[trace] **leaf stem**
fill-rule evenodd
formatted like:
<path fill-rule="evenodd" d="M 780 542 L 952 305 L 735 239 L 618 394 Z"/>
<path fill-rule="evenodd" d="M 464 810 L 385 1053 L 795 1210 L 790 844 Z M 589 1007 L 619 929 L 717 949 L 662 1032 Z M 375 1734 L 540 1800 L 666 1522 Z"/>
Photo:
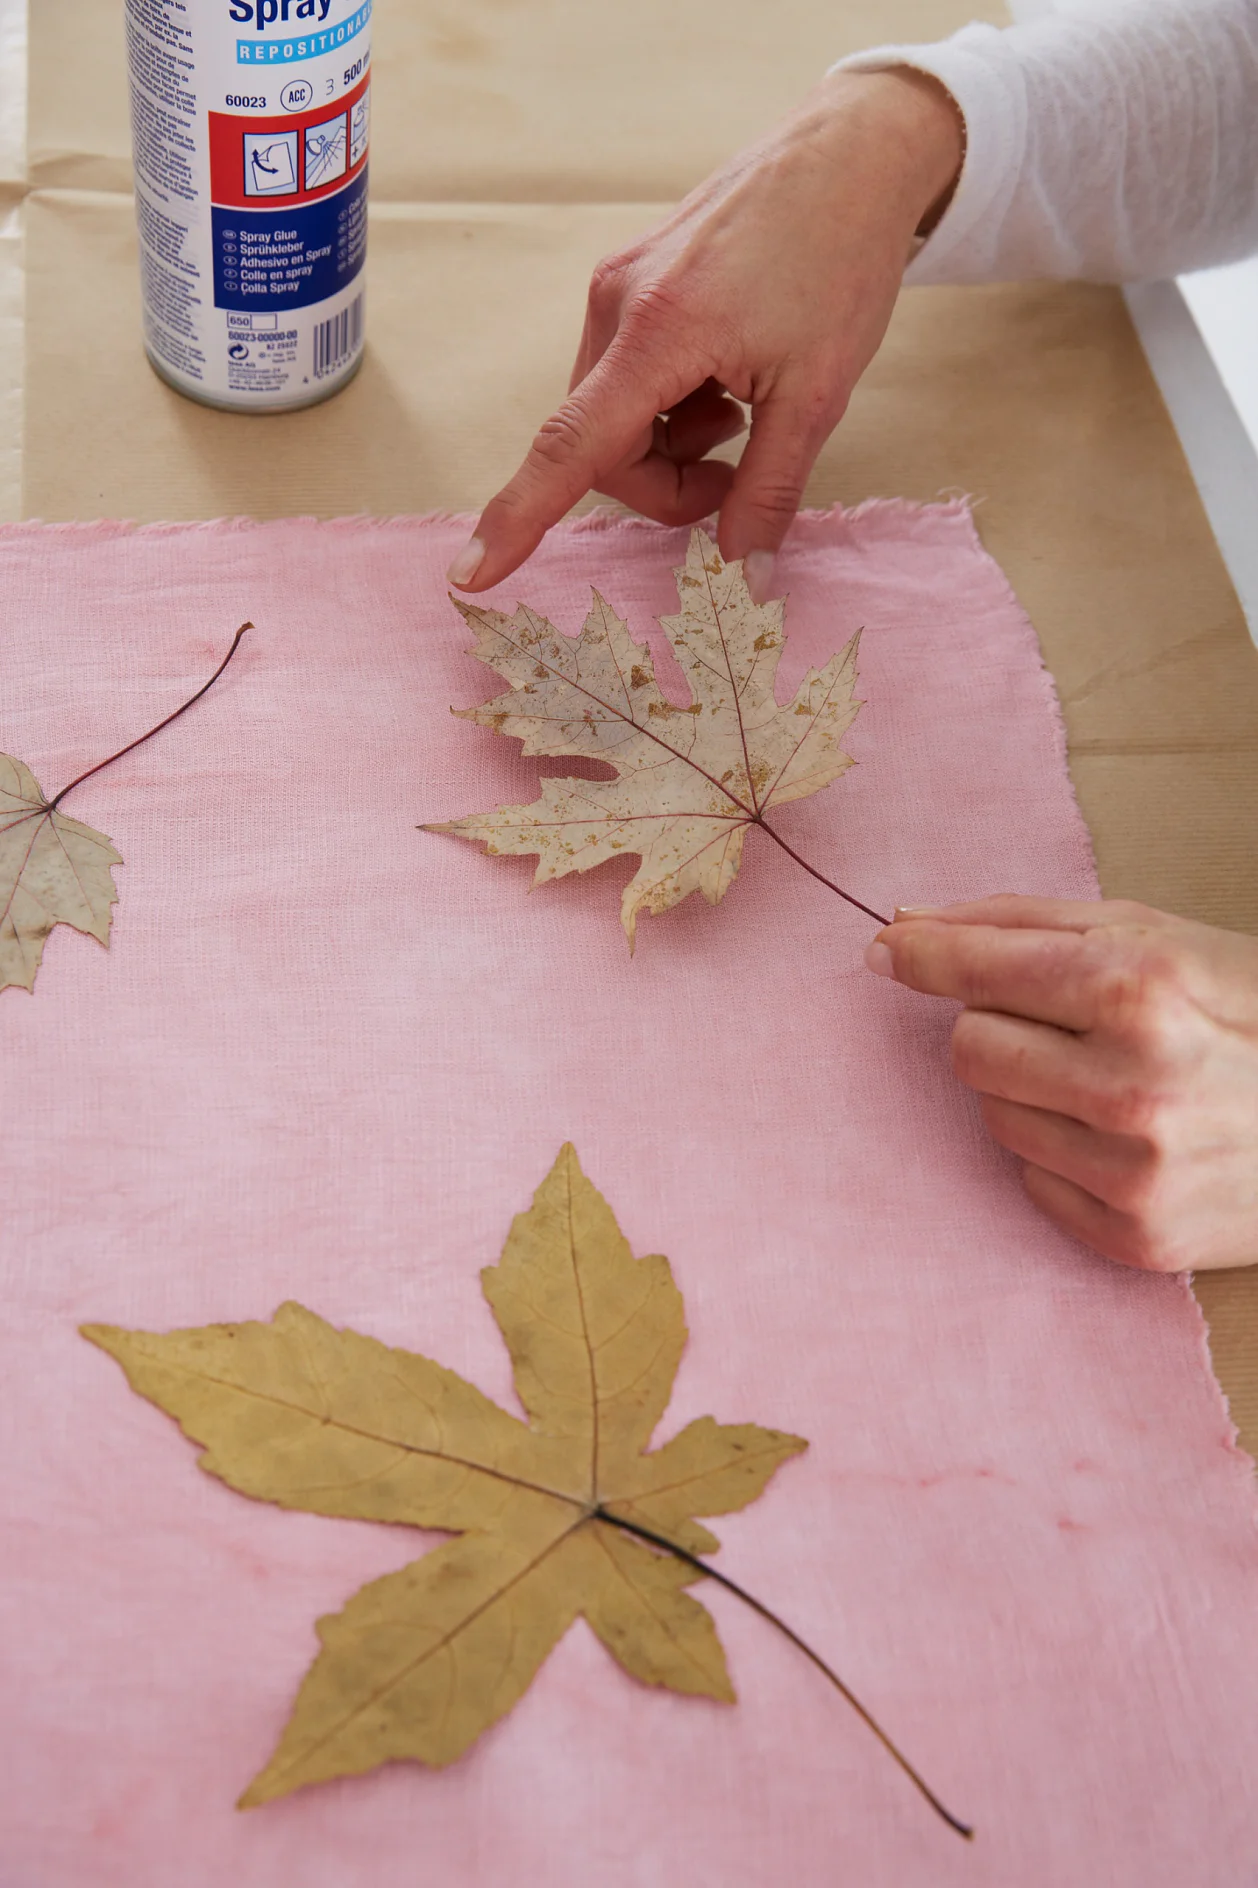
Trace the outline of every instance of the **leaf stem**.
<path fill-rule="evenodd" d="M 968 1841 L 973 1839 L 973 1828 L 959 1820 L 941 1802 L 871 1714 L 825 1661 L 776 1613 L 715 1567 L 672 1541 L 648 1528 L 613 1513 L 599 1504 L 593 1516 L 674 1556 L 719 1583 L 781 1632 L 820 1670 L 856 1712 L 938 1815 L 953 1829 Z"/>
<path fill-rule="evenodd" d="M 892 920 L 873 909 L 833 882 L 801 856 L 767 821 L 762 814 L 755 814 L 753 821 L 764 831 L 793 859 L 815 878 L 853 906 L 872 918 L 881 926 L 888 926 Z"/>
<path fill-rule="evenodd" d="M 496 625 L 489 625 L 488 617 L 494 615 L 451 598 L 466 619 L 476 621 L 483 628 L 494 627 L 498 635 L 518 654 L 526 654 L 538 661 L 549 676 L 569 683 L 577 693 L 583 694 L 597 707 L 616 716 L 641 735 L 657 744 L 667 753 L 689 765 L 747 816 L 749 822 L 758 825 L 804 869 L 851 905 L 886 927 L 891 921 L 848 893 L 803 859 L 763 817 L 753 790 L 751 807 L 721 780 L 666 741 L 654 730 L 634 720 L 633 716 L 606 702 L 576 681 L 550 665 L 540 653 L 508 637 L 504 618 Z M 735 687 L 735 704 L 748 779 L 751 771 L 738 693 Z"/>
<path fill-rule="evenodd" d="M 60 790 L 53 799 L 46 803 L 46 811 L 54 811 L 65 796 L 88 779 L 154 737 L 191 708 L 216 682 L 229 664 L 243 636 L 253 625 L 247 622 L 240 626 L 226 655 L 209 680 L 178 708 L 146 733 L 79 775 Z"/>

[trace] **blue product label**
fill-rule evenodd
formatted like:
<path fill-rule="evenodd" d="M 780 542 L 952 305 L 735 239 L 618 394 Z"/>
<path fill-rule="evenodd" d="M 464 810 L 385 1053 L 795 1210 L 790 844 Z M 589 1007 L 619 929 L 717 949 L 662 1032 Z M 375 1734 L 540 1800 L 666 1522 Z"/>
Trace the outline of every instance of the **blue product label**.
<path fill-rule="evenodd" d="M 363 4 L 344 21 L 333 27 L 304 31 L 271 39 L 236 40 L 236 60 L 238 64 L 291 64 L 315 58 L 342 48 L 365 28 L 371 18 L 372 0 L 363 0 Z M 258 0 L 256 12 L 256 32 L 262 34 L 279 19 L 282 26 L 290 20 L 287 0 L 265 0 Z M 254 18 L 253 0 L 234 0 L 232 17 L 244 21 Z M 299 0 L 294 16 L 313 12 L 314 0 Z M 320 18 L 326 18 L 329 0 L 320 0 Z"/>
<path fill-rule="evenodd" d="M 365 168 L 345 189 L 308 204 L 262 213 L 236 208 L 211 207 L 215 298 L 217 307 L 238 311 L 287 310 L 321 302 L 347 285 L 363 266 L 366 250 L 367 173 Z"/>

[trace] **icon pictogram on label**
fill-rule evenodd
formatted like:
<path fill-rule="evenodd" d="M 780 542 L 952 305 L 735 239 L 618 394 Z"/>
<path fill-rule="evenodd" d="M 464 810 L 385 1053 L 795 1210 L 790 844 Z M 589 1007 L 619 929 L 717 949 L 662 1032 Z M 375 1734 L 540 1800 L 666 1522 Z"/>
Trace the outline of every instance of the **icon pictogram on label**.
<path fill-rule="evenodd" d="M 354 104 L 351 113 L 350 142 L 350 167 L 357 165 L 367 149 L 369 130 L 369 104 L 370 92 L 368 88 Z"/>
<path fill-rule="evenodd" d="M 307 191 L 316 189 L 343 175 L 347 167 L 348 144 L 346 118 L 343 114 L 305 129 L 305 187 Z"/>
<path fill-rule="evenodd" d="M 297 144 L 298 132 L 294 131 L 279 133 L 272 132 L 244 134 L 245 194 L 251 196 L 274 196 L 297 193 Z"/>

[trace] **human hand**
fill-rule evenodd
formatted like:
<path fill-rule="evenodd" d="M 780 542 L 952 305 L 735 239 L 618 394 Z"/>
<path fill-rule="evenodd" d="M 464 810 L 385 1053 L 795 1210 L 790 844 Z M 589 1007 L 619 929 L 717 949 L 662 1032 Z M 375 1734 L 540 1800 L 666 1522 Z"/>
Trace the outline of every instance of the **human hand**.
<path fill-rule="evenodd" d="M 951 1039 L 954 1070 L 978 1094 L 993 1138 L 1022 1158 L 1028 1195 L 1058 1223 L 1109 1258 L 1158 1273 L 1231 1267 L 1258 1261 L 1258 941 L 1125 902 L 1081 903 L 1008 896 L 943 908 L 901 910 L 866 951 L 870 968 L 920 991 L 964 1002 Z"/>
<path fill-rule="evenodd" d="M 519 471 L 485 508 L 472 539 L 450 566 L 449 581 L 475 592 L 499 583 L 533 551 L 549 527 L 592 487 L 665 524 L 686 525 L 720 508 L 719 545 L 725 559 L 743 557 L 753 594 L 763 598 L 771 581 L 774 554 L 794 515 L 817 452 L 844 412 L 852 389 L 883 338 L 916 230 L 952 189 L 962 159 L 962 122 L 947 92 L 927 75 L 905 70 L 830 75 L 781 125 L 699 186 L 656 230 L 598 265 L 567 399 L 542 427 Z M 752 405 L 751 433 L 738 468 L 704 457 L 746 424 L 738 400 Z"/>

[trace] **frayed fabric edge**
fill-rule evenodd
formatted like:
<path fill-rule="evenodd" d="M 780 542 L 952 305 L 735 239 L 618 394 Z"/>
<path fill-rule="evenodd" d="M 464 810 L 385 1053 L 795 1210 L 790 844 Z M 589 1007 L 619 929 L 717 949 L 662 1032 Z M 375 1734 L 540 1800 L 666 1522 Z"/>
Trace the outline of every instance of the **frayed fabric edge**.
<path fill-rule="evenodd" d="M 1181 1274 L 1177 1281 L 1189 1306 L 1189 1315 L 1194 1319 L 1197 1353 L 1207 1375 L 1214 1387 L 1222 1420 L 1222 1434 L 1220 1439 L 1226 1451 L 1245 1475 L 1251 1519 L 1258 1528 L 1258 1458 L 1253 1457 L 1242 1444 L 1239 1429 L 1232 1416 L 1229 1399 L 1219 1379 L 1213 1358 L 1208 1317 L 1193 1288 L 1192 1274 Z"/>
<path fill-rule="evenodd" d="M 1105 894 L 1100 882 L 1091 832 L 1079 803 L 1077 790 L 1069 764 L 1068 732 L 1055 679 L 1044 658 L 1043 649 L 1033 622 L 1003 568 L 982 543 L 974 523 L 972 506 L 961 500 L 968 516 L 976 549 L 1023 626 L 1037 657 L 1037 677 L 1051 724 L 1057 755 L 1069 787 L 1078 836 L 1085 850 L 1095 897 L 1103 899 Z M 1258 1526 L 1258 1458 L 1253 1458 L 1241 1443 L 1239 1429 L 1232 1416 L 1229 1400 L 1216 1371 L 1210 1341 L 1209 1320 L 1192 1287 L 1191 1275 L 1185 1274 L 1175 1280 L 1192 1321 L 1195 1353 L 1214 1394 L 1220 1425 L 1220 1442 L 1246 1480 L 1246 1503 L 1254 1526 Z"/>
<path fill-rule="evenodd" d="M 50 521 L 33 519 L 0 523 L 0 544 L 42 535 L 98 540 L 130 536 L 162 536 L 182 534 L 222 534 L 309 528 L 347 534 L 416 530 L 455 525 L 472 530 L 479 514 L 441 510 L 420 514 L 349 514 L 324 520 L 307 513 L 267 519 L 238 514 L 203 520 L 141 522 L 125 519 Z M 927 502 L 884 496 L 871 497 L 852 507 L 805 508 L 798 513 L 791 533 L 844 526 L 893 525 L 916 532 L 941 521 L 973 516 L 974 508 L 982 501 L 967 494 L 949 493 Z M 664 525 L 614 506 L 601 506 L 562 521 L 551 530 L 568 537 L 618 528 L 664 535 L 691 528 Z M 715 526 L 714 516 L 697 522 L 711 531 Z"/>
<path fill-rule="evenodd" d="M 974 518 L 974 503 L 968 499 L 958 500 L 969 523 L 973 549 L 987 569 L 992 583 L 1022 627 L 1036 657 L 1036 677 L 1051 727 L 1056 757 L 1067 779 L 1077 830 L 1086 851 L 1088 873 L 1094 898 L 1102 899 L 1105 895 L 1101 886 L 1092 835 L 1079 803 L 1077 789 L 1070 769 L 1068 732 L 1055 678 L 1044 657 L 1043 648 L 1035 625 L 1002 566 L 982 542 Z"/>

